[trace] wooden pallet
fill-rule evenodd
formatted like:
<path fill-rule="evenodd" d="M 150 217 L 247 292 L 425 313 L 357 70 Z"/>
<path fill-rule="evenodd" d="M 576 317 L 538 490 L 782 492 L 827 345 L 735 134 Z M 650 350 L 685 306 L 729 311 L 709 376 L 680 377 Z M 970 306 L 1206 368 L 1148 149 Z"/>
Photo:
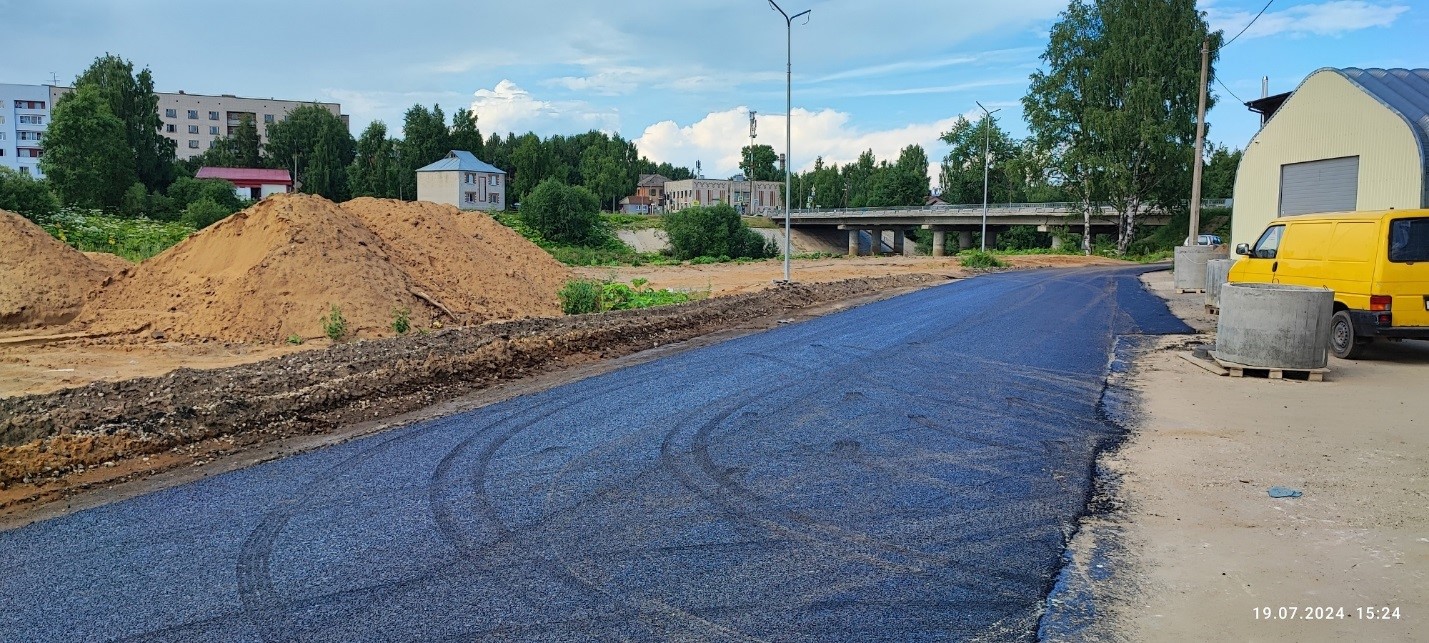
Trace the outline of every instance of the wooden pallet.
<path fill-rule="evenodd" d="M 1220 367 L 1227 371 L 1231 377 L 1244 377 L 1248 375 L 1258 377 L 1264 377 L 1270 379 L 1286 379 L 1287 375 L 1292 379 L 1303 379 L 1314 382 L 1323 381 L 1325 374 L 1329 372 L 1329 368 L 1301 369 L 1257 367 L 1240 364 L 1224 360 L 1212 353 L 1211 356 Z"/>

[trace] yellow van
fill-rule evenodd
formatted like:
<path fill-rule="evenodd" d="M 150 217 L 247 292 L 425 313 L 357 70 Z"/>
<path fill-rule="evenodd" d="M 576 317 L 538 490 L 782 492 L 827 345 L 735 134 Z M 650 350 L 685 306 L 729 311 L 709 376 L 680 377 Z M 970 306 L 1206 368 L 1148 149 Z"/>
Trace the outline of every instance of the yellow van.
<path fill-rule="evenodd" d="M 1328 288 L 1335 292 L 1335 307 L 1329 351 L 1339 358 L 1355 358 L 1374 338 L 1403 339 L 1429 339 L 1429 210 L 1394 210 L 1386 211 L 1280 217 L 1270 224 L 1254 244 L 1238 244 L 1236 254 L 1244 256 L 1230 268 L 1229 282 L 1280 283 Z"/>

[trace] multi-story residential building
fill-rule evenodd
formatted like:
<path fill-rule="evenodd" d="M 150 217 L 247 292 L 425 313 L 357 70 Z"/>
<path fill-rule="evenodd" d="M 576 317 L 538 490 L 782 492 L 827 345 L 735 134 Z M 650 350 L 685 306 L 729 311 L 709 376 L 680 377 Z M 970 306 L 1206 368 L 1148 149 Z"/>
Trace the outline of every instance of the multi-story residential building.
<path fill-rule="evenodd" d="M 782 191 L 785 184 L 775 181 L 746 181 L 742 175 L 727 180 L 705 179 L 689 179 L 678 181 L 669 181 L 664 184 L 663 191 L 667 211 L 673 212 L 695 205 L 711 205 L 717 203 L 729 203 L 745 214 L 766 214 L 782 207 Z"/>
<path fill-rule="evenodd" d="M 453 205 L 463 210 L 500 211 L 505 210 L 505 194 L 506 172 L 480 160 L 468 151 L 452 150 L 443 158 L 417 170 L 417 200 Z"/>
<path fill-rule="evenodd" d="M 217 139 L 234 134 L 245 115 L 253 120 L 263 143 L 267 142 L 266 125 L 281 120 L 297 107 L 315 104 L 339 117 L 347 126 L 349 117 L 341 112 L 340 104 L 238 97 L 233 95 L 211 96 L 181 92 L 175 93 L 156 93 L 162 134 L 175 141 L 177 158 L 186 160 L 197 156 L 212 146 Z M 50 120 L 53 107 L 60 97 L 74 90 L 70 87 L 46 85 L 0 84 L 0 165 L 34 176 L 42 176 L 38 164 L 44 133 Z"/>
<path fill-rule="evenodd" d="M 349 117 L 341 112 L 340 104 L 240 97 L 229 94 L 215 96 L 180 92 L 174 93 L 155 92 L 158 99 L 157 109 L 162 123 L 161 130 L 164 136 L 176 141 L 176 157 L 185 160 L 197 156 L 214 145 L 216 140 L 234 134 L 245 116 L 252 119 L 263 143 L 267 142 L 266 125 L 282 120 L 293 110 L 304 105 L 315 104 L 338 116 L 346 126 Z M 71 92 L 71 87 L 50 87 L 51 103 L 58 100 L 59 96 Z"/>
<path fill-rule="evenodd" d="M 44 135 L 49 123 L 51 100 L 48 87 L 41 85 L 0 84 L 0 165 L 22 173 L 38 177 L 42 176 L 38 163 Z"/>

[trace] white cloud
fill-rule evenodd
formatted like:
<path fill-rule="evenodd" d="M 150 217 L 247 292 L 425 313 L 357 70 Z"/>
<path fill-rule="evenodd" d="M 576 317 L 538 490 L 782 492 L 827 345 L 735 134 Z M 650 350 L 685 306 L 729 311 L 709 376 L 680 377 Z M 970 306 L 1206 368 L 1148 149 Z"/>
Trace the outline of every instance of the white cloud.
<path fill-rule="evenodd" d="M 935 167 L 930 169 L 930 177 L 936 177 L 936 164 L 943 156 L 946 146 L 939 141 L 941 134 L 952 127 L 959 117 L 976 118 L 971 113 L 889 129 L 865 131 L 855 125 L 850 114 L 830 109 L 812 111 L 796 108 L 792 124 L 793 151 L 796 171 L 812 170 L 816 157 L 822 156 L 826 165 L 854 162 L 862 152 L 871 149 L 878 159 L 893 161 L 904 147 L 914 144 L 922 145 Z M 697 160 L 701 162 L 706 176 L 724 177 L 737 174 L 741 149 L 748 144 L 748 108 L 742 106 L 709 114 L 695 123 L 683 126 L 669 120 L 650 125 L 635 142 L 643 154 L 652 160 L 693 168 Z M 772 145 L 781 154 L 785 147 L 785 118 L 781 115 L 760 115 L 756 143 Z M 1014 108 L 1015 102 L 988 106 Z"/>
<path fill-rule="evenodd" d="M 415 104 L 429 105 L 459 100 L 462 96 L 461 92 L 447 91 L 430 92 L 416 91 L 401 92 L 397 91 L 364 91 L 332 88 L 324 90 L 325 100 L 332 100 L 340 103 L 344 113 L 348 114 L 354 126 L 354 135 L 358 135 L 367 124 L 374 120 L 383 120 L 388 128 L 389 136 L 401 136 L 402 116 L 406 110 Z"/>
<path fill-rule="evenodd" d="M 1310 35 L 1331 36 L 1374 27 L 1388 27 L 1410 8 L 1402 4 L 1386 3 L 1373 3 L 1360 0 L 1332 0 L 1327 2 L 1298 5 L 1278 11 L 1268 11 L 1240 36 L 1241 40 L 1278 35 L 1301 36 Z M 1255 11 L 1235 10 L 1223 10 L 1208 2 L 1203 5 L 1212 29 L 1222 29 L 1228 39 L 1234 36 L 1255 18 Z"/>
<path fill-rule="evenodd" d="M 539 99 L 510 80 L 502 80 L 492 89 L 483 88 L 476 91 L 469 108 L 477 115 L 483 131 L 500 132 L 519 132 L 532 131 L 544 135 L 594 129 L 610 132 L 618 131 L 620 123 L 619 113 L 614 109 L 596 107 L 584 101 L 549 101 Z"/>

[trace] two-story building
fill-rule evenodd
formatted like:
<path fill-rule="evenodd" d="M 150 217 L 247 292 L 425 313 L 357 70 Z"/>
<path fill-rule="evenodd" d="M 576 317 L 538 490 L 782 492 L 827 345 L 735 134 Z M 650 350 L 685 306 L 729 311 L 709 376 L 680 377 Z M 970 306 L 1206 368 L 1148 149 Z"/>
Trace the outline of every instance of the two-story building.
<path fill-rule="evenodd" d="M 740 175 L 727 180 L 707 179 L 692 179 L 666 182 L 663 189 L 667 211 L 674 212 L 691 206 L 721 203 L 731 204 L 743 214 L 767 214 L 782 207 L 782 195 L 784 183 L 776 181 L 747 181 Z"/>
<path fill-rule="evenodd" d="M 505 209 L 506 172 L 476 158 L 470 151 L 452 150 L 444 158 L 417 170 L 417 200 L 453 205 L 462 210 L 501 211 Z"/>

